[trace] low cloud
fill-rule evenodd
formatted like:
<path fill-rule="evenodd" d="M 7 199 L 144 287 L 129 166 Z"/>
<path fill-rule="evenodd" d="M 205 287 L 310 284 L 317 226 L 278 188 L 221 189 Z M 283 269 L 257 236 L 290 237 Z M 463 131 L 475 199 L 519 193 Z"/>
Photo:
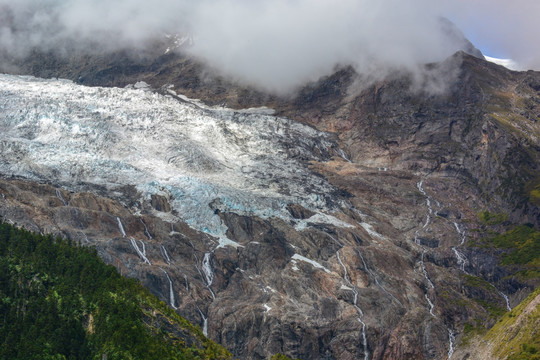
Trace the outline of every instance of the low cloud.
<path fill-rule="evenodd" d="M 275 92 L 287 92 L 306 82 L 330 73 L 339 65 L 352 65 L 362 74 L 382 74 L 401 69 L 416 71 L 419 64 L 443 60 L 464 46 L 463 39 L 454 33 L 449 35 L 440 16 L 448 16 L 459 25 L 468 24 L 467 20 L 479 15 L 474 11 L 483 11 L 497 22 L 502 22 L 506 14 L 498 13 L 497 7 L 505 11 L 512 7 L 502 1 L 472 0 L 468 2 L 457 0 L 454 5 L 438 5 L 426 0 L 297 0 L 200 0 L 196 2 L 185 0 L 115 0 L 0 0 L 0 47 L 14 56 L 25 56 L 31 48 L 63 51 L 77 44 L 82 50 L 110 50 L 125 48 L 143 48 L 149 42 L 166 34 L 190 34 L 194 43 L 186 50 L 223 73 L 246 83 Z M 527 59 L 527 63 L 532 64 L 540 57 L 540 52 L 512 40 L 531 29 L 526 25 L 538 11 L 523 15 L 517 9 L 511 13 L 529 18 L 514 30 L 502 23 L 502 33 L 508 37 L 508 53 L 518 61 Z M 528 43 L 538 32 L 526 36 L 522 43 Z"/>

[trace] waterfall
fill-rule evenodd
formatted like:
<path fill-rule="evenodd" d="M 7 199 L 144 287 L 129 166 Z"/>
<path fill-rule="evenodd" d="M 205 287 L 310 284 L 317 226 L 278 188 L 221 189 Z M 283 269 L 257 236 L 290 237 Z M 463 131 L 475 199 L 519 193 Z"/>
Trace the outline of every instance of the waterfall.
<path fill-rule="evenodd" d="M 189 291 L 189 284 L 188 279 L 186 274 L 182 275 L 184 276 L 185 282 L 186 291 L 190 292 Z"/>
<path fill-rule="evenodd" d="M 208 336 L 208 319 L 203 313 L 199 307 L 197 305 L 197 310 L 198 310 L 203 321 L 203 328 L 202 330 L 204 335 L 207 336 Z"/>
<path fill-rule="evenodd" d="M 447 358 L 447 360 L 450 360 L 453 355 L 454 352 L 455 336 L 452 330 L 448 328 L 449 338 L 449 348 Z"/>
<path fill-rule="evenodd" d="M 359 315 L 357 319 L 362 325 L 362 334 L 364 353 L 364 360 L 367 360 L 369 356 L 367 339 L 366 332 L 366 327 L 367 327 L 365 323 L 362 319 L 364 315 L 363 311 L 361 309 L 357 304 L 359 294 L 356 288 L 352 283 L 349 278 L 347 269 L 342 261 L 338 250 L 336 254 L 338 261 L 343 269 L 343 278 L 353 293 L 353 306 L 357 311 Z"/>
<path fill-rule="evenodd" d="M 417 187 L 421 193 L 425 196 L 426 200 L 426 204 L 428 208 L 428 212 L 426 215 L 426 221 L 423 226 L 422 229 L 424 229 L 429 225 L 431 220 L 431 216 L 433 213 L 433 209 L 432 209 L 430 197 L 427 194 L 423 188 L 423 180 L 422 180 L 417 183 Z"/>
<path fill-rule="evenodd" d="M 465 274 L 469 274 L 465 269 L 465 267 L 468 263 L 467 257 L 456 248 L 458 247 L 452 247 L 453 252 L 456 256 L 457 262 L 460 268 Z M 460 237 L 460 243 L 459 247 L 463 245 L 466 239 L 466 231 L 461 229 L 459 225 L 455 222 L 453 222 L 455 228 L 457 232 Z M 508 296 L 499 290 L 492 284 L 488 282 L 499 294 L 504 300 L 508 311 L 511 311 L 512 309 L 510 305 Z"/>
<path fill-rule="evenodd" d="M 141 250 L 138 246 L 136 240 L 132 237 L 130 237 L 130 241 L 132 245 L 136 251 L 143 261 L 149 265 L 153 265 L 151 263 L 146 256 L 146 252 L 145 249 L 144 244 L 141 240 L 141 243 L 143 248 L 142 252 Z"/>
<path fill-rule="evenodd" d="M 149 231 L 146 224 L 145 223 L 142 218 L 138 220 L 143 224 L 144 228 L 145 235 L 147 236 L 149 240 L 152 240 L 153 239 L 149 232 Z"/>
<path fill-rule="evenodd" d="M 341 157 L 346 161 L 350 163 L 351 163 L 351 161 L 347 156 L 344 151 L 340 148 L 339 147 L 338 152 L 340 156 Z"/>
<path fill-rule="evenodd" d="M 64 205 L 64 206 L 68 206 L 69 204 L 63 197 L 59 189 L 55 189 L 57 198 L 61 200 Z"/>
<path fill-rule="evenodd" d="M 203 282 L 211 293 L 213 299 L 215 300 L 215 295 L 212 289 L 211 288 L 211 283 L 213 280 L 213 273 L 209 263 L 209 259 L 210 253 L 205 253 L 205 259 L 207 263 L 207 269 L 204 269 L 205 263 L 204 259 L 203 262 L 203 266 L 202 264 L 203 271 L 199 266 L 199 259 L 195 251 L 194 245 L 190 242 L 191 245 L 193 249 L 193 254 L 196 260 L 195 268 L 196 268 Z M 211 274 L 211 282 L 206 272 L 208 271 L 209 270 L 208 274 Z"/>
<path fill-rule="evenodd" d="M 513 309 L 511 308 L 508 296 L 502 292 L 498 290 L 497 290 L 499 294 L 503 297 L 506 303 L 507 310 L 510 311 Z"/>
<path fill-rule="evenodd" d="M 377 278 L 367 265 L 363 256 L 360 250 L 356 249 L 356 250 L 362 261 L 363 266 L 366 271 L 373 279 L 375 283 L 379 288 L 403 307 L 405 306 L 392 294 L 388 291 L 387 291 L 385 287 L 380 284 Z"/>
<path fill-rule="evenodd" d="M 457 249 L 457 246 L 453 246 L 451 250 L 455 253 L 456 260 L 461 271 L 467 274 L 469 273 L 465 270 L 465 267 L 468 263 L 466 256 Z M 459 246 L 463 245 L 466 239 L 466 232 L 460 228 L 460 226 L 454 221 L 453 223 L 457 233 L 460 239 L 460 243 Z"/>
<path fill-rule="evenodd" d="M 425 278 L 432 289 L 436 288 L 430 279 L 425 266 L 424 260 L 424 256 L 426 252 L 426 250 L 424 247 L 421 257 L 421 261 L 422 271 L 424 275 Z"/>
<path fill-rule="evenodd" d="M 208 251 L 204 256 L 202 264 L 202 269 L 206 278 L 207 284 L 210 287 L 213 281 L 214 275 L 210 262 L 210 254 Z"/>
<path fill-rule="evenodd" d="M 419 237 L 419 231 L 421 230 L 416 230 L 414 240 L 415 243 L 421 246 L 422 250 L 421 258 L 420 259 L 420 263 L 423 275 L 427 282 L 430 288 L 435 289 L 435 287 L 433 283 L 430 279 L 425 265 L 424 258 L 426 251 L 425 247 L 420 244 Z M 430 198 L 427 194 L 423 188 L 423 179 L 416 184 L 418 189 L 426 199 L 426 203 L 428 210 L 426 217 L 426 221 L 423 225 L 422 230 L 426 229 L 430 223 L 433 210 L 431 206 L 431 202 Z M 434 310 L 434 305 L 428 294 L 429 288 L 425 291 L 425 298 L 429 306 L 429 311 L 432 316 L 435 317 Z"/>
<path fill-rule="evenodd" d="M 121 221 L 119 217 L 117 217 L 118 226 L 121 233 L 124 238 L 126 237 L 126 234 L 123 226 Z"/>
<path fill-rule="evenodd" d="M 169 275 L 168 274 L 165 270 L 160 267 L 160 271 L 161 269 L 165 274 L 168 280 L 169 284 L 169 292 L 170 304 L 172 308 L 176 310 L 178 309 L 175 305 L 175 300 L 173 286 L 172 282 Z"/>
<path fill-rule="evenodd" d="M 452 247 L 452 249 L 456 257 L 457 262 L 459 267 L 461 271 L 467 274 L 469 274 L 468 273 L 465 269 L 466 264 L 467 266 L 468 261 L 464 254 L 459 251 L 456 247 Z"/>
<path fill-rule="evenodd" d="M 169 266 L 170 264 L 171 266 L 171 261 L 167 251 L 164 245 L 160 245 L 160 248 L 162 255 Z"/>
<path fill-rule="evenodd" d="M 459 246 L 463 246 L 464 243 L 466 239 L 466 231 L 461 229 L 459 225 L 454 221 L 453 223 L 459 236 L 460 236 L 460 242 Z"/>

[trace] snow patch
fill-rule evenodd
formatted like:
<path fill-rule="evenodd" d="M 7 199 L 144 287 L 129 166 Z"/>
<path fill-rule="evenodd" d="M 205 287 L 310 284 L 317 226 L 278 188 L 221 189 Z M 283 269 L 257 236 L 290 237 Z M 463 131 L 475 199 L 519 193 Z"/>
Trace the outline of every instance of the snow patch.
<path fill-rule="evenodd" d="M 320 224 L 326 224 L 344 228 L 353 228 L 354 226 L 335 217 L 331 215 L 319 212 L 307 219 L 297 221 L 295 227 L 296 231 L 303 231 L 309 227 L 309 223 Z"/>
<path fill-rule="evenodd" d="M 244 247 L 244 246 L 236 242 L 231 240 L 224 236 L 223 236 L 219 238 L 219 243 L 216 249 L 223 248 L 227 246 L 230 246 L 235 248 L 236 249 L 239 247 Z"/>
<path fill-rule="evenodd" d="M 310 264 L 316 268 L 323 270 L 328 273 L 330 273 L 330 269 L 329 271 L 328 269 L 317 262 L 313 260 L 307 258 L 298 254 L 294 254 L 292 257 L 292 259 L 293 259 L 305 262 Z"/>
<path fill-rule="evenodd" d="M 374 230 L 373 226 L 365 222 L 361 222 L 360 225 L 370 236 L 381 239 L 385 239 L 383 235 Z"/>

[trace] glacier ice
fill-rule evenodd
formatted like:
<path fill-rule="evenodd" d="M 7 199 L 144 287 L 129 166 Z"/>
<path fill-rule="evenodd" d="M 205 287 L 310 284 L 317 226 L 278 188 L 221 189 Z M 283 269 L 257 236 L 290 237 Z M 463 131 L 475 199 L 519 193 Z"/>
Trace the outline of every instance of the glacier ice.
<path fill-rule="evenodd" d="M 48 180 L 69 191 L 87 191 L 84 184 L 94 184 L 112 189 L 135 184 L 144 201 L 154 194 L 165 194 L 171 201 L 176 220 L 183 220 L 191 227 L 216 237 L 221 245 L 236 245 L 225 238 L 227 229 L 216 212 L 227 211 L 266 218 L 275 217 L 292 220 L 285 207 L 290 203 L 297 203 L 318 213 L 317 221 L 348 226 L 321 212 L 330 213 L 337 207 L 332 199 L 335 190 L 325 179 L 309 170 L 308 161 L 323 161 L 342 154 L 330 135 L 287 119 L 271 115 L 269 109 L 249 109 L 240 111 L 208 107 L 184 97 L 160 94 L 135 87 L 130 89 L 85 87 L 66 80 L 47 80 L 24 76 L 0 75 L 0 172 L 5 176 L 18 176 L 35 180 Z M 163 213 L 169 222 L 172 215 Z"/>

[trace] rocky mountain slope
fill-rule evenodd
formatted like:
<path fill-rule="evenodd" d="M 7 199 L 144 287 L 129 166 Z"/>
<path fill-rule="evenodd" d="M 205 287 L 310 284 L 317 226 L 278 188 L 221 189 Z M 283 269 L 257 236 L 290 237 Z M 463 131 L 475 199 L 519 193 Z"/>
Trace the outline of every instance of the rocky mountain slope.
<path fill-rule="evenodd" d="M 207 74 L 203 65 L 185 55 L 134 56 L 123 53 L 101 57 L 85 55 L 62 58 L 37 53 L 20 65 L 17 71 L 39 76 L 69 78 L 81 84 L 123 86 L 145 80 L 151 89 L 140 83 L 130 89 L 83 87 L 70 82 L 1 76 L 0 121 L 1 216 L 31 230 L 63 235 L 81 243 L 96 246 L 101 257 L 128 277 L 134 277 L 240 358 L 262 359 L 279 352 L 303 359 L 452 359 L 470 331 L 492 326 L 499 317 L 526 297 L 538 284 L 538 254 L 531 250 L 532 260 L 525 263 L 507 262 L 505 256 L 528 242 L 520 238 L 504 248 L 489 240 L 527 223 L 532 232 L 539 228 L 540 144 L 540 73 L 517 73 L 460 52 L 440 64 L 427 65 L 419 75 L 397 73 L 382 81 L 368 82 L 348 67 L 303 88 L 296 97 L 282 98 L 239 86 L 230 80 Z"/>

